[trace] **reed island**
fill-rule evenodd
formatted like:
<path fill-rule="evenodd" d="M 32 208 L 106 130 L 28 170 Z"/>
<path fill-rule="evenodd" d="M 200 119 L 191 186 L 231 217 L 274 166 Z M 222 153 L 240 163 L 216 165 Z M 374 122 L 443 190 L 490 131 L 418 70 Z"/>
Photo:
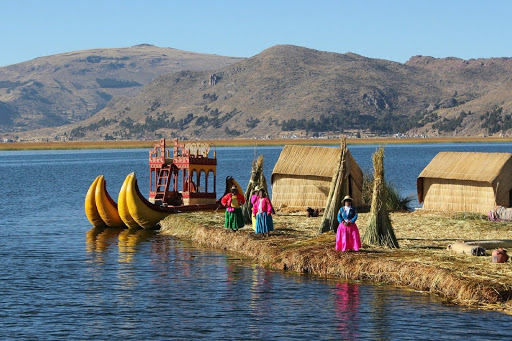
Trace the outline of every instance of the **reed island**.
<path fill-rule="evenodd" d="M 512 240 L 512 233 L 505 222 L 490 222 L 484 216 L 476 214 L 430 212 L 420 210 L 412 212 L 394 212 L 390 214 L 396 236 L 400 246 L 399 250 L 365 244 L 359 252 L 335 252 L 335 233 L 317 233 L 321 217 L 306 218 L 305 212 L 277 212 L 274 216 L 274 232 L 267 238 L 256 235 L 250 225 L 234 232 L 224 228 L 224 213 L 222 209 L 215 212 L 198 212 L 170 215 L 161 222 L 161 233 L 219 250 L 234 252 L 267 268 L 343 280 L 359 280 L 408 287 L 414 290 L 435 294 L 445 299 L 447 303 L 500 311 L 512 315 L 512 263 L 492 264 L 490 254 L 480 257 L 448 252 L 446 246 L 459 240 Z M 365 233 L 371 213 L 359 213 L 358 224 L 361 234 Z"/>
<path fill-rule="evenodd" d="M 484 212 L 505 200 L 493 184 L 496 179 L 506 185 L 501 173 L 512 164 L 512 154 L 463 153 L 446 155 L 441 152 L 420 175 L 418 184 L 425 203 L 436 195 L 445 208 L 451 207 L 455 210 L 431 210 L 401 211 L 392 209 L 392 193 L 385 184 L 383 163 L 384 149 L 380 147 L 372 156 L 374 168 L 373 178 L 366 180 L 346 146 L 346 140 L 342 139 L 341 148 L 337 150 L 318 147 L 303 147 L 285 146 L 272 174 L 273 202 L 277 209 L 273 217 L 275 229 L 268 238 L 256 233 L 247 218 L 245 227 L 236 231 L 224 228 L 224 209 L 220 208 L 213 212 L 198 212 L 170 215 L 160 222 L 161 233 L 188 240 L 208 247 L 240 254 L 267 268 L 336 279 L 369 281 L 407 287 L 414 290 L 438 295 L 448 303 L 500 311 L 512 315 L 512 263 L 491 263 L 491 252 L 497 246 L 512 246 L 512 233 L 507 222 L 490 221 Z M 357 223 L 363 244 L 359 251 L 343 252 L 335 250 L 336 234 L 338 223 L 336 216 L 346 195 L 359 205 L 366 203 L 366 211 L 359 212 Z M 259 159 L 253 166 L 251 179 L 245 194 L 248 200 L 253 188 L 267 185 L 260 167 L 263 160 Z M 317 215 L 296 207 L 316 205 L 323 207 L 323 214 Z M 454 252 L 459 244 L 469 248 L 470 252 Z M 484 162 L 482 167 L 476 161 L 491 157 L 494 162 Z M 461 172 L 466 175 L 462 180 L 450 175 Z M 489 203 L 482 199 L 489 193 L 494 193 Z M 479 205 L 475 205 L 471 195 L 477 195 Z M 314 162 L 319 154 L 324 162 Z M 457 209 L 474 213 L 456 213 Z"/>

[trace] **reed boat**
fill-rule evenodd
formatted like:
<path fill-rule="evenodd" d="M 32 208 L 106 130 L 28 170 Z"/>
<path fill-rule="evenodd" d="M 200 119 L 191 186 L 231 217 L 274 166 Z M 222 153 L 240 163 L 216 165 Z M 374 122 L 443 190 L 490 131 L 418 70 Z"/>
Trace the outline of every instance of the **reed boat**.
<path fill-rule="evenodd" d="M 216 151 L 211 155 L 211 145 L 198 143 L 180 144 L 175 138 L 172 156 L 166 146 L 163 138 L 149 153 L 150 182 L 149 187 L 149 199 L 145 198 L 140 191 L 135 173 L 130 173 L 125 179 L 120 190 L 117 205 L 106 190 L 106 182 L 103 175 L 98 176 L 91 185 L 87 193 L 85 201 L 85 212 L 90 223 L 95 227 L 121 227 L 151 229 L 156 228 L 161 220 L 171 214 L 186 212 L 206 210 L 214 210 L 221 206 L 220 200 L 216 199 Z M 225 195 L 233 185 L 237 187 L 239 192 L 243 193 L 242 188 L 233 177 L 226 177 Z"/>

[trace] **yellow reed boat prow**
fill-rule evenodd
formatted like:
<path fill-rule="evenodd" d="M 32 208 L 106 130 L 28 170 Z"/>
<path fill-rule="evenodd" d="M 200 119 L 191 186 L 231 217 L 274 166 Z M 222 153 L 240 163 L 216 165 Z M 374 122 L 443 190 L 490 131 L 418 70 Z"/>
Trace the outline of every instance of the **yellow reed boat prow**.
<path fill-rule="evenodd" d="M 136 229 L 140 227 L 138 223 L 133 219 L 128 209 L 126 198 L 126 190 L 133 173 L 127 176 L 124 181 L 118 196 L 118 212 L 120 217 L 126 226 L 130 229 Z"/>
<path fill-rule="evenodd" d="M 84 207 L 86 215 L 91 224 L 95 227 L 107 227 L 106 223 L 102 219 L 98 211 L 95 198 L 96 188 L 100 178 L 103 175 L 99 175 L 93 182 L 90 186 L 85 198 L 85 203 Z"/>
<path fill-rule="evenodd" d="M 108 193 L 106 189 L 106 182 L 103 176 L 104 175 L 100 175 L 98 181 L 96 185 L 95 194 L 95 201 L 97 210 L 101 218 L 105 223 L 109 227 L 122 228 L 126 227 L 123 221 L 120 217 L 118 211 L 118 206 L 111 197 Z"/>
<path fill-rule="evenodd" d="M 177 211 L 171 206 L 166 208 L 152 203 L 145 199 L 141 194 L 138 187 L 135 173 L 132 173 L 127 176 L 125 194 L 125 204 L 132 219 L 140 226 L 145 229 L 154 229 L 160 221 L 169 215 Z"/>

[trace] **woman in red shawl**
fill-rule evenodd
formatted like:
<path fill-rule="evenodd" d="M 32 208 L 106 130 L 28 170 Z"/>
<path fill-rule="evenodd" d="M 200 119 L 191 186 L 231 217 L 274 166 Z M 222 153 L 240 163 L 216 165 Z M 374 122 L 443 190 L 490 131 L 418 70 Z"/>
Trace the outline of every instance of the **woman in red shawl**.
<path fill-rule="evenodd" d="M 244 221 L 242 213 L 240 206 L 245 203 L 245 199 L 243 195 L 239 193 L 236 186 L 232 186 L 231 192 L 222 197 L 221 200 L 222 205 L 226 207 L 225 220 L 225 227 L 230 229 L 236 231 L 244 226 Z"/>

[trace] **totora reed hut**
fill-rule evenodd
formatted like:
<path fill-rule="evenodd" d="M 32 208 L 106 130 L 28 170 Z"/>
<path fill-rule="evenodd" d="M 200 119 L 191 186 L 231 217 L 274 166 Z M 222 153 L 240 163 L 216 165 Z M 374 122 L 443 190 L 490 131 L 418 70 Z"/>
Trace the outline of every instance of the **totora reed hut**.
<path fill-rule="evenodd" d="M 340 152 L 340 148 L 286 145 L 283 149 L 271 175 L 272 193 L 272 204 L 277 208 L 289 207 L 298 209 L 315 208 L 325 208 L 327 198 L 329 194 L 332 178 L 337 169 L 337 164 Z M 351 154 L 347 152 L 346 166 L 348 176 L 347 187 L 344 191 L 354 199 L 354 205 L 361 205 L 362 199 L 363 173 Z"/>
<path fill-rule="evenodd" d="M 508 153 L 447 152 L 439 152 L 418 176 L 417 181 L 418 201 L 423 203 L 423 208 L 428 210 L 462 212 L 472 212 L 486 214 L 496 206 L 510 207 L 512 202 L 512 154 Z"/>

